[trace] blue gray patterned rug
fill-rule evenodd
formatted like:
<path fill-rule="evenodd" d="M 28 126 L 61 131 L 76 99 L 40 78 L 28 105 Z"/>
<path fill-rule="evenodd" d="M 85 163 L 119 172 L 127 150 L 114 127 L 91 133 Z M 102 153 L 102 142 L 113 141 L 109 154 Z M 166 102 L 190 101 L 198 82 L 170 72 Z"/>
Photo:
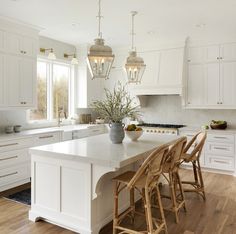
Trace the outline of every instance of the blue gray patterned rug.
<path fill-rule="evenodd" d="M 22 203 L 27 205 L 31 205 L 31 189 L 28 189 L 24 190 L 20 192 L 18 192 L 14 194 L 10 195 L 7 197 L 5 197 L 11 200 L 18 201 L 16 202 Z"/>

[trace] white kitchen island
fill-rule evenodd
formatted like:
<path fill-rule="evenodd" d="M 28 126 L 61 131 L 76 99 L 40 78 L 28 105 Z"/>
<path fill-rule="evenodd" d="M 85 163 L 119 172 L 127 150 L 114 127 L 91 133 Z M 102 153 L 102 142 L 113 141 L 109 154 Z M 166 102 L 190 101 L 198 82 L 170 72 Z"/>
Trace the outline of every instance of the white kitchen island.
<path fill-rule="evenodd" d="M 178 136 L 163 136 L 144 134 L 137 142 L 133 142 L 129 139 L 125 138 L 123 144 L 112 144 L 107 133 L 101 135 L 75 140 L 42 146 L 30 149 L 31 159 L 32 190 L 31 207 L 29 214 L 29 219 L 35 221 L 42 219 L 82 234 L 98 234 L 100 229 L 105 225 L 112 220 L 113 201 L 112 182 L 113 177 L 127 170 L 133 169 L 156 147 L 162 144 L 175 140 Z M 127 194 L 122 194 L 121 199 L 122 209 L 126 208 L 128 204 L 128 199 Z"/>

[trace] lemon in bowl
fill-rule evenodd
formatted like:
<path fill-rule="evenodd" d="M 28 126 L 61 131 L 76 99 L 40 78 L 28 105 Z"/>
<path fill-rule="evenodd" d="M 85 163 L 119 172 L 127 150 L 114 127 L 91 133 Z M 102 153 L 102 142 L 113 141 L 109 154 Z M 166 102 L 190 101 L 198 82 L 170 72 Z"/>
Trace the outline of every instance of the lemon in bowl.
<path fill-rule="evenodd" d="M 141 137 L 143 133 L 143 129 L 133 124 L 132 125 L 128 125 L 125 129 L 126 136 L 132 140 L 132 141 L 136 141 Z"/>

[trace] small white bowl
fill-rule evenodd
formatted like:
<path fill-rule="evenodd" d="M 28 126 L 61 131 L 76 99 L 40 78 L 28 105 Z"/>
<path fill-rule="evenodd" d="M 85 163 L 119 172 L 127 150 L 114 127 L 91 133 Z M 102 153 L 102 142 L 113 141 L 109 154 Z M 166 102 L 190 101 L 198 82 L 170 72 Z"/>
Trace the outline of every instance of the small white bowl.
<path fill-rule="evenodd" d="M 133 141 L 137 141 L 142 135 L 143 134 L 143 130 L 139 131 L 129 131 L 125 130 L 126 135 Z"/>

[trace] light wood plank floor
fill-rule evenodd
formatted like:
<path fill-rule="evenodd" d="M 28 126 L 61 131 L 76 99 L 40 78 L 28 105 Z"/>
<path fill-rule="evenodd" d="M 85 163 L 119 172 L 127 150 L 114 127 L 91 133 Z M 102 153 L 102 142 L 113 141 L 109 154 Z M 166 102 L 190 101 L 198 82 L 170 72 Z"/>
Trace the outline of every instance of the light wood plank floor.
<path fill-rule="evenodd" d="M 187 207 L 188 213 L 180 212 L 180 224 L 175 224 L 173 213 L 165 213 L 166 216 L 169 234 L 181 234 L 185 233 L 206 234 L 236 234 L 236 178 L 232 176 L 203 172 L 205 182 L 207 197 L 207 201 L 203 202 L 199 196 L 195 194 L 186 194 Z M 0 234 L 72 234 L 73 232 L 64 229 L 42 221 L 35 223 L 28 220 L 28 215 L 29 207 L 25 205 L 21 204 L 1 198 L 0 199 Z M 112 226 L 111 223 L 101 230 L 100 234 L 112 234 Z M 188 178 L 191 176 L 190 171 L 182 170 L 182 178 Z M 142 226 L 143 220 L 138 220 L 139 226 Z"/>

